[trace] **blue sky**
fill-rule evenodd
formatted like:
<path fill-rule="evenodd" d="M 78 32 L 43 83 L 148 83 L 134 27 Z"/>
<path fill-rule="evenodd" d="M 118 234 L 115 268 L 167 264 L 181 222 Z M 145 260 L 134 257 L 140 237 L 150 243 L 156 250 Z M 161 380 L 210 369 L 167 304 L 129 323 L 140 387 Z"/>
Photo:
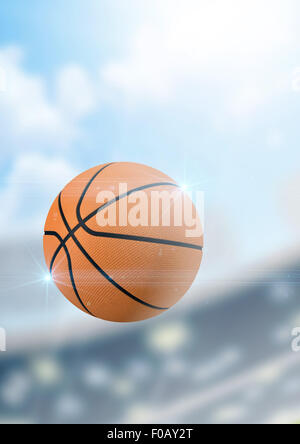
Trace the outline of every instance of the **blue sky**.
<path fill-rule="evenodd" d="M 237 267 L 288 249 L 298 243 L 300 214 L 297 184 L 299 173 L 299 132 L 300 92 L 293 85 L 294 72 L 300 65 L 299 6 L 297 0 L 251 1 L 241 2 L 234 0 L 208 2 L 199 0 L 142 2 L 135 0 L 69 0 L 59 1 L 15 0 L 11 2 L 1 2 L 0 66 L 7 74 L 7 91 L 0 93 L 0 120 L 2 139 L 1 181 L 0 198 L 8 210 L 0 219 L 3 234 L 21 231 L 26 220 L 36 238 L 41 235 L 43 220 L 51 202 L 65 182 L 78 172 L 106 161 L 136 161 L 151 165 L 165 172 L 181 182 L 186 181 L 206 193 L 207 262 L 226 268 L 228 264 Z"/>

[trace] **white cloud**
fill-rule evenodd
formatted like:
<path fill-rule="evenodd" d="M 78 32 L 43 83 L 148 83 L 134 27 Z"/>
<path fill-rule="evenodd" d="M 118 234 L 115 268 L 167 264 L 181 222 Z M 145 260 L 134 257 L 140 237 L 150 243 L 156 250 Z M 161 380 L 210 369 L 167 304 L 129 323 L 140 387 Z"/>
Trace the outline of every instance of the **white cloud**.
<path fill-rule="evenodd" d="M 126 99 L 130 102 L 144 98 L 161 101 L 167 99 L 170 94 L 172 79 L 170 79 L 169 67 L 167 59 L 167 54 L 163 53 L 160 47 L 161 38 L 158 32 L 150 27 L 147 27 L 140 30 L 135 37 L 127 59 L 119 62 L 113 62 L 109 64 L 103 69 L 102 74 L 104 81 L 117 90 L 117 93 L 124 93 Z"/>
<path fill-rule="evenodd" d="M 44 78 L 28 73 L 23 66 L 24 55 L 20 48 L 13 47 L 0 50 L 0 63 L 2 78 L 2 91 L 0 95 L 0 115 L 2 123 L 1 134 L 1 149 L 3 154 L 27 150 L 40 150 L 56 151 L 69 146 L 80 135 L 79 120 L 92 110 L 92 88 L 89 84 L 89 79 L 79 67 L 65 67 L 57 76 L 57 91 L 54 95 L 56 100 L 51 100 L 47 88 L 47 84 Z"/>
<path fill-rule="evenodd" d="M 113 60 L 101 70 L 101 76 L 116 97 L 122 97 L 126 104 L 131 104 L 171 100 L 178 95 L 181 86 L 189 86 L 200 92 L 210 87 L 214 95 L 218 95 L 220 90 L 225 94 L 229 86 L 238 86 L 235 95 L 238 95 L 233 113 L 242 114 L 261 104 L 264 99 L 259 88 L 263 89 L 269 79 L 261 78 L 266 75 L 260 71 L 263 63 L 264 72 L 270 73 L 265 66 L 273 63 L 291 42 L 293 32 L 291 23 L 293 15 L 290 1 L 272 0 L 246 0 L 242 2 L 238 0 L 218 0 L 207 2 L 196 0 L 166 0 L 162 1 L 153 0 L 152 12 L 156 10 L 155 19 L 150 14 L 148 23 L 144 23 L 132 38 L 126 54 L 118 60 Z M 253 74 L 261 84 L 257 86 L 254 96 L 248 100 L 253 84 Z M 240 88 L 246 88 L 244 92 L 239 93 Z"/>
<path fill-rule="evenodd" d="M 16 160 L 7 176 L 0 192 L 0 201 L 3 210 L 0 215 L 0 233 L 6 233 L 42 232 L 44 223 L 52 202 L 56 196 L 66 184 L 76 175 L 77 171 L 63 159 L 59 158 L 48 157 L 38 154 L 21 154 Z"/>
<path fill-rule="evenodd" d="M 78 66 L 72 65 L 63 67 L 57 74 L 52 86 L 54 91 L 52 99 L 49 94 L 46 79 L 27 72 L 23 65 L 24 56 L 22 51 L 14 46 L 6 49 L 0 49 L 0 85 L 1 155 L 3 159 L 10 160 L 13 165 L 0 185 L 0 200 L 3 210 L 0 215 L 0 223 L 1 233 L 14 233 L 28 231 L 36 231 L 41 232 L 47 213 L 54 198 L 65 184 L 74 177 L 76 171 L 63 157 L 63 150 L 72 146 L 73 141 L 81 135 L 80 120 L 93 110 L 96 104 L 92 83 L 85 71 Z"/>
<path fill-rule="evenodd" d="M 60 109 L 70 116 L 76 119 L 84 116 L 94 110 L 97 102 L 96 93 L 92 85 L 92 83 L 88 75 L 80 66 L 74 65 L 70 65 L 60 70 L 62 71 L 58 74 L 57 83 L 57 98 Z"/>
<path fill-rule="evenodd" d="M 228 101 L 228 109 L 232 115 L 237 116 L 241 116 L 248 115 L 255 111 L 258 107 L 263 105 L 265 102 L 265 96 L 264 91 L 259 90 L 259 89 L 256 85 L 251 86 L 246 85 L 246 86 L 237 91 L 232 95 Z"/>

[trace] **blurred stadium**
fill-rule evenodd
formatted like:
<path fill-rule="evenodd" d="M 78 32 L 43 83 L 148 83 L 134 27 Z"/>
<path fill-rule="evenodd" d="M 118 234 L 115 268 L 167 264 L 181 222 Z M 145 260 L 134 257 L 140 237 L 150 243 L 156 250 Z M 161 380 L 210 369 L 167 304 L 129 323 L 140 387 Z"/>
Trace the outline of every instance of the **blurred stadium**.
<path fill-rule="evenodd" d="M 299 287 L 300 281 L 300 261 L 290 256 L 281 267 L 273 261 L 252 271 L 252 275 L 226 284 L 217 289 L 197 284 L 192 291 L 197 293 L 198 302 L 181 307 L 152 321 L 123 326 L 97 321 L 90 323 L 87 316 L 64 317 L 64 309 L 67 303 L 51 284 L 43 281 L 41 245 L 33 243 L 13 251 L 2 246 L 1 277 L 1 305 L 6 311 L 8 342 L 8 352 L 0 354 L 0 418 L 2 423 L 246 423 L 294 423 L 300 418 L 300 378 L 299 373 L 300 355 L 291 351 L 292 329 L 300 323 Z M 19 332 L 13 322 L 17 310 L 22 313 L 23 325 L 18 325 Z M 12 269 L 22 270 L 18 280 L 10 275 Z M 5 287 L 5 282 L 13 282 L 15 287 Z M 186 299 L 193 300 L 191 293 Z"/>

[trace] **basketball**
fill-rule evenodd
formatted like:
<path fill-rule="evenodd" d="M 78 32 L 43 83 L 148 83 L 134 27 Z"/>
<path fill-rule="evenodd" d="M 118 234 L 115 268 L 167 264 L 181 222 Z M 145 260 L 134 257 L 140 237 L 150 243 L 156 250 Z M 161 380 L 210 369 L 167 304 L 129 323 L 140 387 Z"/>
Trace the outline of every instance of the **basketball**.
<path fill-rule="evenodd" d="M 68 300 L 83 312 L 106 321 L 121 322 L 134 322 L 151 318 L 164 313 L 181 299 L 191 286 L 198 272 L 202 260 L 203 238 L 202 230 L 193 230 L 193 224 L 187 220 L 185 208 L 189 208 L 193 223 L 199 228 L 201 224 L 198 213 L 189 196 L 169 177 L 159 171 L 144 165 L 132 163 L 114 163 L 96 167 L 84 172 L 67 185 L 55 200 L 50 210 L 45 224 L 44 251 L 47 266 L 57 287 Z"/>

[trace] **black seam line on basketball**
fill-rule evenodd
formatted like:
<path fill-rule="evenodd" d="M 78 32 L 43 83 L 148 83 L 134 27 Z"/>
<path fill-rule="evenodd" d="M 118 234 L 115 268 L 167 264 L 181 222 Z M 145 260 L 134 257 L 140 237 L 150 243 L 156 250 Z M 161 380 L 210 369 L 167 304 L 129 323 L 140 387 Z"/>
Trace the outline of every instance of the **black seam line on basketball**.
<path fill-rule="evenodd" d="M 83 200 L 84 197 L 90 185 L 100 173 L 110 166 L 114 164 L 115 163 L 108 163 L 110 164 L 106 164 L 103 168 L 102 166 L 99 171 L 95 174 L 89 182 L 90 183 L 86 186 L 84 191 L 79 201 L 80 205 L 81 205 L 80 201 Z M 61 245 L 59 245 L 59 246 L 55 252 L 51 261 L 51 263 L 50 267 L 53 267 L 53 265 L 55 261 L 57 256 L 63 247 L 66 243 L 71 237 L 70 233 L 64 238 L 66 239 L 62 239 Z M 75 233 L 80 227 L 79 223 L 73 230 L 70 230 Z"/>
<path fill-rule="evenodd" d="M 71 231 L 70 227 L 67 221 L 62 208 L 61 197 L 61 193 L 58 200 L 60 213 L 63 221 L 73 240 L 79 249 L 87 259 L 100 273 L 104 278 L 124 294 L 133 300 L 139 303 L 152 309 L 163 311 L 161 310 L 168 310 L 169 307 L 159 307 L 148 303 L 138 298 L 129 292 L 112 279 L 92 258 L 82 246 L 76 237 Z"/>
<path fill-rule="evenodd" d="M 83 219 L 82 218 L 78 209 L 80 210 L 80 206 L 77 210 L 77 216 L 80 226 L 84 229 L 86 229 L 86 222 L 87 222 L 95 216 L 96 216 L 98 212 L 102 211 L 108 207 L 126 197 L 128 197 L 133 194 L 137 192 L 156 187 L 163 186 L 172 186 L 178 188 L 180 187 L 176 184 L 167 182 L 160 182 L 162 183 L 156 182 L 158 183 L 154 183 L 138 187 L 120 195 L 116 197 L 110 201 L 104 204 L 96 210 L 90 214 L 87 218 Z"/>
<path fill-rule="evenodd" d="M 87 227 L 86 224 L 81 215 L 81 208 L 84 198 L 90 187 L 99 174 L 105 169 L 113 164 L 113 162 L 100 169 L 91 179 L 85 188 L 79 200 L 76 210 L 77 218 L 81 227 L 89 234 L 93 236 L 107 238 L 112 238 L 128 240 L 132 240 L 142 242 L 161 244 L 193 249 L 202 251 L 203 247 L 192 244 L 181 242 L 175 241 L 171 241 L 163 239 L 153 238 L 141 236 L 128 235 L 124 235 L 117 233 L 112 233 L 98 232 Z M 133 190 L 123 194 L 108 202 L 101 207 L 97 211 L 92 217 L 112 204 L 117 202 L 124 197 L 128 197 L 136 192 L 149 188 L 149 185 L 145 185 Z M 156 182 L 155 186 L 173 186 L 178 188 L 178 185 L 173 183 L 167 182 L 157 183 Z"/>
<path fill-rule="evenodd" d="M 140 236 L 121 234 L 117 233 L 97 232 L 94 233 L 86 230 L 91 235 L 96 237 L 116 239 L 129 240 L 140 242 L 159 244 L 179 247 L 186 248 L 194 249 L 195 250 L 202 251 L 203 247 L 197 245 L 186 243 L 176 241 L 172 241 L 164 239 L 146 237 Z"/>
<path fill-rule="evenodd" d="M 97 233 L 87 227 L 86 224 L 81 215 L 81 208 L 84 198 L 88 191 L 90 187 L 101 172 L 107 168 L 116 163 L 110 163 L 100 169 L 90 180 L 86 186 L 81 196 L 77 205 L 76 212 L 77 218 L 79 223 L 82 228 L 90 234 Z M 109 206 L 121 200 L 122 198 L 127 197 L 136 192 L 144 190 L 152 186 L 152 184 L 148 185 L 145 185 L 129 191 L 118 196 L 113 199 L 100 207 L 96 212 L 93 212 L 91 218 L 97 215 L 98 212 L 102 211 Z M 166 186 L 166 185 L 178 187 L 177 184 L 166 182 L 161 183 L 156 183 L 155 186 Z"/>
<path fill-rule="evenodd" d="M 93 316 L 94 316 L 87 308 L 83 302 L 78 292 L 76 285 L 72 267 L 72 263 L 70 254 L 66 245 L 63 245 L 62 249 L 63 248 L 65 252 L 67 259 L 70 278 L 73 289 L 74 292 L 79 302 L 86 312 Z M 49 231 L 49 232 L 44 233 L 48 236 L 51 236 L 56 237 L 60 242 L 64 242 L 62 238 L 58 233 Z M 52 268 L 50 268 L 51 276 L 52 274 Z"/>
<path fill-rule="evenodd" d="M 155 184 L 151 184 L 131 190 L 127 193 L 114 199 L 100 207 L 89 215 L 83 220 L 84 223 L 88 222 L 91 219 L 100 211 L 106 208 L 122 198 L 127 197 L 129 192 L 131 194 L 135 192 L 140 191 L 144 189 L 150 188 L 163 185 L 161 184 L 163 183 L 153 183 Z M 65 244 L 71 237 L 71 233 L 74 234 L 81 228 L 83 228 L 81 224 L 79 224 L 73 228 L 69 234 L 65 237 L 64 242 Z M 58 248 L 54 254 L 53 259 L 52 257 L 52 262 L 54 262 L 62 247 L 62 245 L 58 247 Z M 173 187 L 178 187 L 178 185 L 173 183 L 166 183 L 166 185 L 175 186 Z M 196 247 L 196 249 L 198 249 L 202 251 L 203 247 Z M 190 246 L 190 248 L 194 248 L 194 244 L 187 244 L 192 246 Z M 187 247 L 187 245 L 181 245 L 179 246 L 182 247 Z"/>
<path fill-rule="evenodd" d="M 85 197 L 90 187 L 95 180 L 103 171 L 115 163 L 110 163 L 101 168 L 90 180 L 84 189 L 84 190 L 80 197 L 79 201 L 77 205 L 76 212 L 78 220 L 78 222 L 83 223 L 82 217 L 81 216 L 81 212 L 80 212 L 84 197 Z"/>

